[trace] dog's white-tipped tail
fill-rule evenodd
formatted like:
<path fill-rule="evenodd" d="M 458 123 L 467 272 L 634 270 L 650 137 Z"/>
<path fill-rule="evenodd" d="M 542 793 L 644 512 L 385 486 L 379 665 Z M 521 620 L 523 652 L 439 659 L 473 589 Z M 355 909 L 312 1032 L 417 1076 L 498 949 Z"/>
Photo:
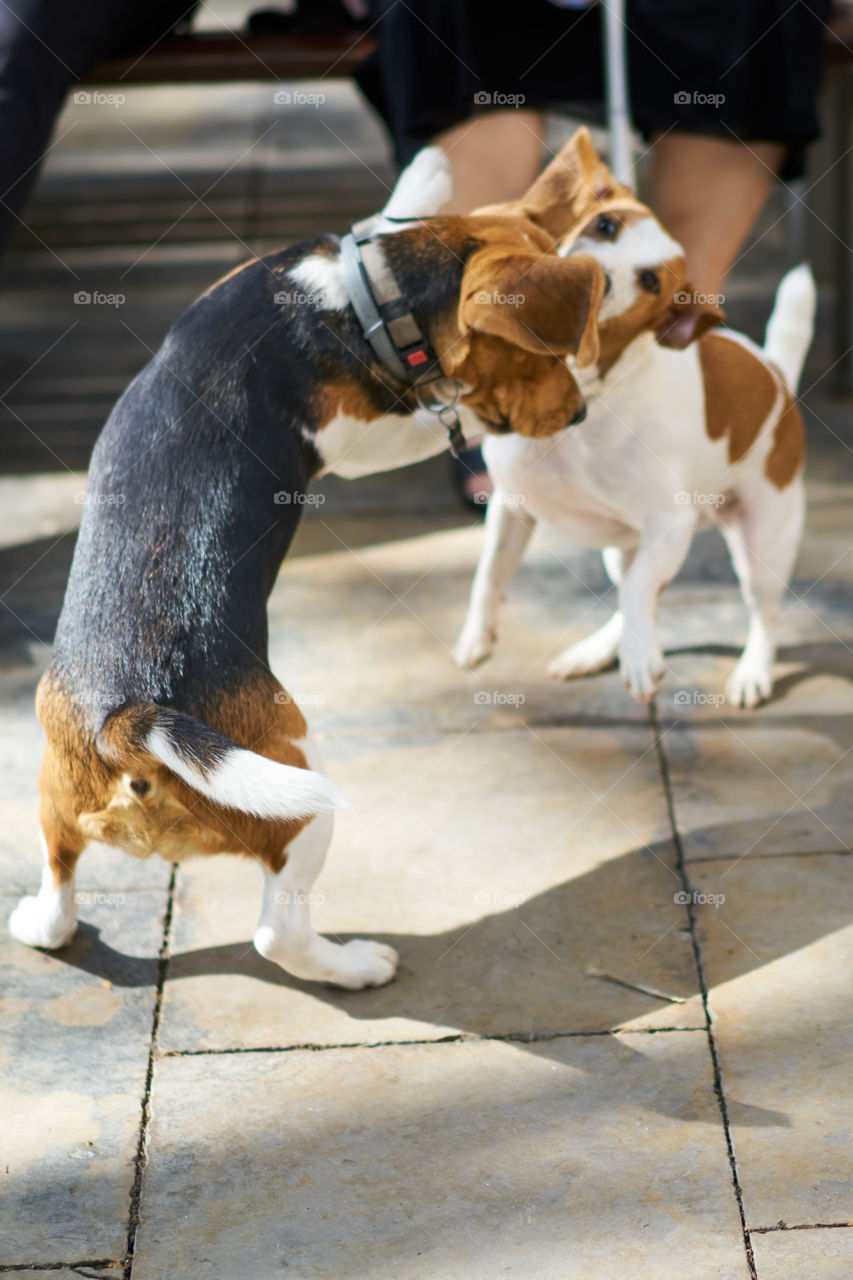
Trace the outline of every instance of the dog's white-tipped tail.
<path fill-rule="evenodd" d="M 764 354 L 781 372 L 790 390 L 796 392 L 805 359 L 812 340 L 817 299 L 817 290 L 812 272 L 808 264 L 802 264 L 787 273 L 781 281 L 776 294 L 773 310 L 767 324 L 764 347 Z"/>
<path fill-rule="evenodd" d="M 280 763 L 234 745 L 227 749 L 216 763 L 206 766 L 181 753 L 165 730 L 155 728 L 148 736 L 145 746 L 148 752 L 195 790 L 217 804 L 262 818 L 291 819 L 310 817 L 321 811 L 344 807 L 336 788 L 322 773 Z"/>
<path fill-rule="evenodd" d="M 307 818 L 325 810 L 347 807 L 330 781 L 323 774 L 304 768 L 280 763 L 245 748 L 192 716 L 153 703 L 121 708 L 106 715 L 95 740 L 102 758 L 125 769 L 152 756 L 191 788 L 218 805 L 267 819 L 288 819 Z"/>
<path fill-rule="evenodd" d="M 452 198 L 453 184 L 448 156 L 440 147 L 430 146 L 422 149 L 402 172 L 386 205 L 382 211 L 381 217 L 392 219 L 416 219 L 438 214 L 443 206 Z"/>

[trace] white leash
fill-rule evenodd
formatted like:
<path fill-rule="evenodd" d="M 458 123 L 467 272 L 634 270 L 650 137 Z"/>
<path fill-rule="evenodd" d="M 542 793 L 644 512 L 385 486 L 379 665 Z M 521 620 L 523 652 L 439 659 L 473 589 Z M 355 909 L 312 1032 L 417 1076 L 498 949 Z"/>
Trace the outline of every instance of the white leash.
<path fill-rule="evenodd" d="M 604 18 L 605 73 L 607 100 L 607 117 L 610 140 L 610 166 L 616 178 L 629 187 L 634 187 L 633 174 L 634 165 L 632 124 L 629 101 L 624 13 L 625 9 L 624 0 L 601 0 Z"/>

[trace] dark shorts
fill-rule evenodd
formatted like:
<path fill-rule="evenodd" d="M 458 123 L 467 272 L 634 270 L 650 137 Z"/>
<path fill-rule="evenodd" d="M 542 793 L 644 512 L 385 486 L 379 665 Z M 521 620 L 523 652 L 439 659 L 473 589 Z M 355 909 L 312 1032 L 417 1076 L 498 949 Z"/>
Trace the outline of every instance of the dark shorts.
<path fill-rule="evenodd" d="M 379 49 L 360 68 L 358 84 L 388 125 L 401 165 L 441 130 L 482 111 L 517 106 L 563 111 L 590 120 L 603 120 L 604 81 L 600 7 L 567 10 L 543 0 L 525 0 L 525 4 L 483 0 L 374 0 L 372 18 L 378 19 Z M 789 0 L 627 0 L 628 56 L 632 112 L 636 124 L 646 136 L 673 128 L 740 141 L 778 141 L 788 145 L 782 176 L 790 178 L 802 173 L 805 147 L 819 135 L 816 98 L 831 0 L 791 4 Z"/>

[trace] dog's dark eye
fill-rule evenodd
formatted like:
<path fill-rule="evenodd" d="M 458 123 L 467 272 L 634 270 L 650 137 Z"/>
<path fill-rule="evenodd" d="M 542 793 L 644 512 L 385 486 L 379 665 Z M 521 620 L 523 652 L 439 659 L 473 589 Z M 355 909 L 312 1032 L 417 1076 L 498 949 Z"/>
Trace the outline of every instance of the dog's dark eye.
<path fill-rule="evenodd" d="M 653 294 L 658 294 L 660 291 L 660 283 L 659 278 L 656 272 L 652 270 L 643 270 L 639 276 L 639 282 L 640 286 L 643 290 Z"/>
<path fill-rule="evenodd" d="M 612 218 L 607 215 L 600 215 L 597 220 L 595 225 L 595 229 L 598 234 L 608 239 L 614 238 L 617 232 L 617 222 Z"/>

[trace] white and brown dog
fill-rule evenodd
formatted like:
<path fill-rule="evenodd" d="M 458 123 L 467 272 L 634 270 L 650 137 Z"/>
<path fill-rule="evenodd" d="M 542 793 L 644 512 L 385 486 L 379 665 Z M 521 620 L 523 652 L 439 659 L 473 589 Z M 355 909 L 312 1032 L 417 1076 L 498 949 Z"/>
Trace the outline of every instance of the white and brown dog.
<path fill-rule="evenodd" d="M 602 550 L 607 573 L 618 588 L 618 609 L 600 630 L 566 650 L 550 665 L 551 674 L 565 679 L 601 670 L 618 658 L 625 685 L 639 701 L 650 699 L 665 671 L 654 624 L 659 594 L 685 561 L 696 528 L 715 523 L 725 538 L 749 613 L 748 642 L 726 686 L 732 704 L 750 708 L 771 694 L 776 622 L 802 533 L 804 427 L 794 396 L 812 334 L 816 292 L 811 273 L 805 265 L 789 273 L 780 286 L 762 350 L 740 333 L 714 328 L 723 318 L 714 301 L 695 297 L 687 280 L 683 252 L 650 211 L 623 188 L 562 251 L 594 256 L 613 282 L 599 312 L 599 359 L 577 374 L 589 407 L 586 424 L 546 441 L 487 438 L 483 452 L 496 488 L 487 512 L 485 541 L 455 657 L 462 667 L 474 667 L 489 656 L 496 636 L 498 607 L 535 525 L 540 520 L 585 546 Z"/>
<path fill-rule="evenodd" d="M 437 150 L 417 159 L 376 228 L 361 239 L 325 236 L 246 264 L 210 289 L 177 321 L 160 351 L 117 402 L 94 449 L 82 522 L 49 668 L 38 687 L 37 710 L 48 740 L 40 781 L 40 821 L 45 865 L 40 892 L 21 901 L 9 919 L 12 935 L 31 946 L 60 948 L 76 930 L 74 867 L 89 841 L 108 843 L 138 857 L 239 853 L 262 864 L 266 886 L 254 946 L 294 975 L 355 988 L 387 982 L 395 974 L 396 954 L 384 944 L 358 940 L 340 946 L 312 930 L 307 903 L 329 843 L 337 793 L 320 771 L 304 718 L 268 667 L 266 601 L 295 531 L 308 483 L 326 470 L 349 478 L 417 461 L 447 447 L 441 415 L 420 408 L 419 369 L 456 382 L 463 433 L 518 430 L 532 436 L 553 434 L 584 411 L 581 393 L 563 357 L 598 358 L 596 312 L 605 288 L 604 272 L 591 257 L 560 258 L 556 242 L 610 193 L 612 182 L 585 134 L 579 134 L 519 204 L 491 216 L 407 221 L 406 192 L 439 207 L 448 194 L 448 167 Z"/>

